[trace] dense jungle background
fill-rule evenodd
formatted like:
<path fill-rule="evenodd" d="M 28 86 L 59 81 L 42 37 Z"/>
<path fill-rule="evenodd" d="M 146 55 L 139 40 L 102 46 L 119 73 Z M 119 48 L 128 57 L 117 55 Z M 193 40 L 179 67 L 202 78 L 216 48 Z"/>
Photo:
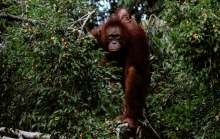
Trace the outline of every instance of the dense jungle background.
<path fill-rule="evenodd" d="M 151 91 L 146 100 L 147 117 L 152 125 L 164 139 L 220 139 L 220 133 L 220 18 L 220 0 L 159 0 L 155 1 L 147 0 L 63 0 L 0 0 L 0 127 L 9 127 L 29 131 L 37 131 L 51 134 L 55 137 L 64 136 L 69 138 L 92 139 L 116 139 L 115 130 L 116 124 L 115 117 L 122 112 L 123 94 L 121 83 L 121 68 L 113 67 L 111 63 L 101 66 L 100 61 L 104 54 L 88 31 L 102 22 L 119 6 L 128 7 L 136 18 L 143 26 L 150 39 L 151 54 L 150 58 L 152 75 L 151 82 Z"/>

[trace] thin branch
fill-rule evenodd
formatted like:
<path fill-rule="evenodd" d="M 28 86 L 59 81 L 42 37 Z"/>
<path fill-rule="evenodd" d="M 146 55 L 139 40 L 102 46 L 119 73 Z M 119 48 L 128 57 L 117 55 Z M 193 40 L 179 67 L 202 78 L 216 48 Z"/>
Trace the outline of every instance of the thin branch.
<path fill-rule="evenodd" d="M 93 11 L 88 13 L 86 18 L 83 23 L 80 29 L 80 31 L 77 41 L 80 39 L 83 31 L 83 29 L 90 18 L 95 12 L 95 10 L 93 10 Z"/>
<path fill-rule="evenodd" d="M 33 19 L 23 17 L 19 16 L 17 16 L 9 14 L 0 14 L 0 19 L 5 19 L 11 21 L 19 21 L 26 22 L 32 24 L 39 24 L 43 26 L 46 26 L 47 24 L 45 22 Z"/>

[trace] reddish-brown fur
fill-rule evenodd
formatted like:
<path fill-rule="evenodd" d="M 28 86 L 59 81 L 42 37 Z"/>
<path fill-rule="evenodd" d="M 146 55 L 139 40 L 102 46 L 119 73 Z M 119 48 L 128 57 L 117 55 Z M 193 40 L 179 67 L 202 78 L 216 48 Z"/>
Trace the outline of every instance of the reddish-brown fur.
<path fill-rule="evenodd" d="M 146 34 L 142 28 L 137 23 L 134 19 L 129 20 L 122 20 L 119 15 L 120 11 L 118 11 L 115 15 L 111 16 L 109 20 L 102 25 L 95 29 L 91 31 L 92 35 L 97 39 L 99 43 L 104 49 L 104 50 L 108 51 L 108 45 L 109 41 L 106 35 L 107 34 L 106 29 L 114 27 L 119 27 L 121 30 L 122 44 L 122 49 L 118 52 L 116 57 L 115 55 L 115 59 L 119 61 L 120 64 L 123 68 L 123 86 L 125 94 L 124 108 L 123 115 L 120 117 L 123 123 L 128 123 L 129 127 L 135 128 L 140 124 L 139 120 L 143 120 L 144 118 L 145 99 L 148 89 L 150 78 L 149 66 L 149 62 L 148 57 L 149 57 L 149 53 Z M 111 56 L 112 52 L 109 52 Z M 112 56 L 114 57 L 114 53 Z"/>

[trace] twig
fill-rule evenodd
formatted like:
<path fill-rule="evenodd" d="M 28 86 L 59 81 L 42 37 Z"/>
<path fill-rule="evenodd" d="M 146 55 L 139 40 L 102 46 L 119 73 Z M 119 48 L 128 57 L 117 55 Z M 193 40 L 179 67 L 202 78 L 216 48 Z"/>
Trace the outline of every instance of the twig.
<path fill-rule="evenodd" d="M 83 31 L 83 29 L 85 26 L 87 22 L 92 15 L 93 13 L 94 15 L 95 11 L 94 9 L 93 11 L 88 13 L 86 18 L 83 23 L 80 29 L 80 31 L 77 41 L 80 39 Z"/>
<path fill-rule="evenodd" d="M 9 14 L 0 14 L 0 19 L 4 19 L 14 21 L 20 21 L 27 22 L 33 24 L 39 24 L 44 26 L 48 25 L 46 23 L 41 21 L 27 18 L 19 16 L 17 16 Z"/>

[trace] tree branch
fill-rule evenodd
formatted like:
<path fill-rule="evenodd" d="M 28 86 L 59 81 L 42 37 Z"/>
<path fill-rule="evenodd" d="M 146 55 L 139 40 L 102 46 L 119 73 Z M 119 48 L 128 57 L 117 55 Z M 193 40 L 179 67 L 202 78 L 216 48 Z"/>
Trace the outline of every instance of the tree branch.
<path fill-rule="evenodd" d="M 4 137 L 6 139 L 10 138 L 11 139 L 17 138 L 20 139 L 50 139 L 51 137 L 51 135 L 47 134 L 39 133 L 41 132 L 29 132 L 16 129 L 9 128 L 3 127 L 1 127 L 0 130 L 0 135 Z"/>
<path fill-rule="evenodd" d="M 80 29 L 80 32 L 77 40 L 79 40 L 81 37 L 83 30 L 83 29 L 91 16 L 95 13 L 95 10 L 93 10 L 93 11 L 88 13 L 86 18 L 83 23 Z"/>
<path fill-rule="evenodd" d="M 32 24 L 39 24 L 43 26 L 46 26 L 48 24 L 42 21 L 31 19 L 19 16 L 17 16 L 9 14 L 0 14 L 0 19 L 5 19 L 11 21 L 19 21 L 26 22 Z"/>

